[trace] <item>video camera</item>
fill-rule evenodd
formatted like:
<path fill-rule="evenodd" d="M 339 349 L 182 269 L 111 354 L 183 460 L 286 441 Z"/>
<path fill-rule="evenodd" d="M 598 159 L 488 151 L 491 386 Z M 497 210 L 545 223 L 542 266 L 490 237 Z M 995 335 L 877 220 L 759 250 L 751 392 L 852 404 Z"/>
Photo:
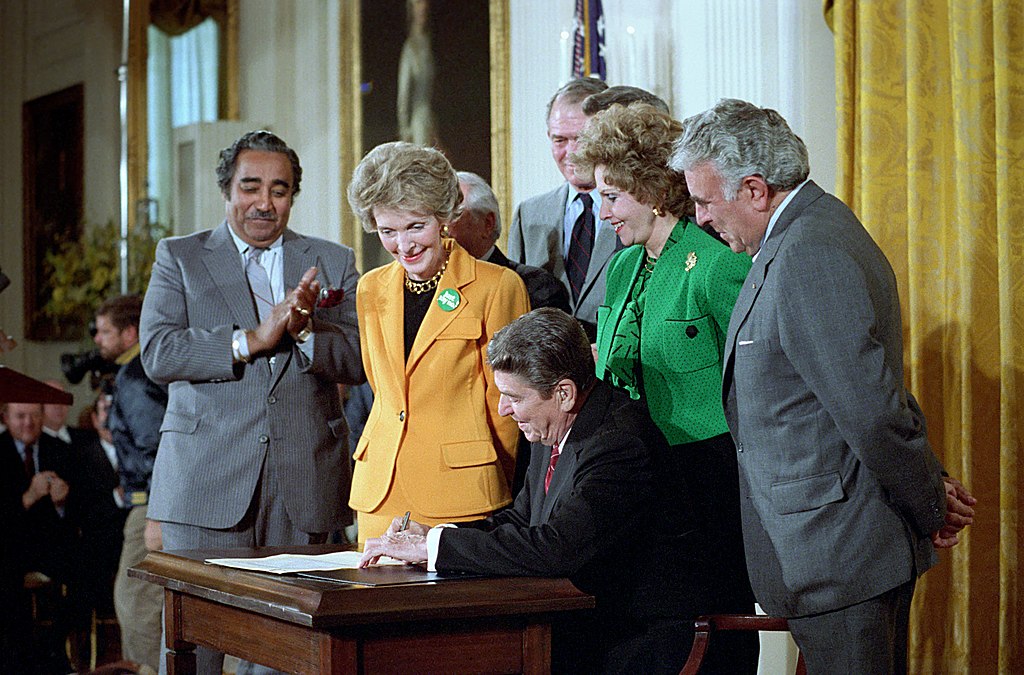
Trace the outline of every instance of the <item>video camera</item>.
<path fill-rule="evenodd" d="M 91 386 L 94 390 L 99 388 L 102 384 L 104 379 L 117 373 L 121 366 L 102 357 L 98 348 L 76 353 L 65 353 L 60 355 L 61 370 L 68 381 L 72 384 L 77 384 L 82 381 L 86 374 L 91 374 Z M 95 322 L 89 322 L 89 336 L 95 336 L 96 332 Z"/>

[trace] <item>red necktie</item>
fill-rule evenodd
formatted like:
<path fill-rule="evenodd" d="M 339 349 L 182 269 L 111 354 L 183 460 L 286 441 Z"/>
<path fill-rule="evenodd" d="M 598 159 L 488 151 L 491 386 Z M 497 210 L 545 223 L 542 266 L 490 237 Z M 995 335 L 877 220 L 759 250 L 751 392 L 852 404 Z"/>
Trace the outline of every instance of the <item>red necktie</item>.
<path fill-rule="evenodd" d="M 545 493 L 547 493 L 553 474 L 554 470 L 559 458 L 560 452 L 558 445 L 554 444 L 551 448 L 551 453 L 544 484 L 545 489 Z"/>
<path fill-rule="evenodd" d="M 33 454 L 34 454 L 34 447 L 31 445 L 25 445 L 24 450 L 24 464 L 26 473 L 29 479 L 31 480 L 35 473 L 35 466 Z"/>

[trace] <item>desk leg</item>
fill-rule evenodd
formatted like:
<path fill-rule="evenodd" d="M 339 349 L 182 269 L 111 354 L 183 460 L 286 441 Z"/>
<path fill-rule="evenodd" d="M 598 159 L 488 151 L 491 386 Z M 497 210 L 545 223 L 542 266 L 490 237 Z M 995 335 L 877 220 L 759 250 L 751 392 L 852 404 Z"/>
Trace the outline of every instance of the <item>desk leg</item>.
<path fill-rule="evenodd" d="M 195 649 L 196 645 L 182 640 L 181 596 L 176 592 L 165 589 L 165 643 L 169 650 L 166 656 L 166 662 L 168 675 L 196 675 L 197 671 Z"/>
<path fill-rule="evenodd" d="M 343 638 L 321 633 L 314 636 L 317 645 L 318 657 L 318 672 L 333 674 L 355 674 L 359 672 L 358 648 L 356 640 Z"/>
<path fill-rule="evenodd" d="M 523 634 L 523 675 L 548 675 L 551 671 L 551 624 L 541 624 L 529 623 Z"/>

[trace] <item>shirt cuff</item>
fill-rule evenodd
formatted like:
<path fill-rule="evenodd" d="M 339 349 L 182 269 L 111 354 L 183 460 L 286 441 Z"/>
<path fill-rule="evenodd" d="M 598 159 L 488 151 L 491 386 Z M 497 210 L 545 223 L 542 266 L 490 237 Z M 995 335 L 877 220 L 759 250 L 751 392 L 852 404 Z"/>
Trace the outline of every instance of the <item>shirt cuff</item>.
<path fill-rule="evenodd" d="M 303 342 L 296 342 L 297 346 L 301 352 L 305 355 L 310 362 L 312 362 L 314 354 L 315 333 L 311 333 L 307 339 Z"/>
<path fill-rule="evenodd" d="M 431 572 L 436 572 L 436 564 L 441 534 L 444 529 L 457 527 L 453 524 L 447 523 L 438 525 L 430 529 L 427 533 L 427 569 Z"/>
<path fill-rule="evenodd" d="M 247 341 L 247 337 L 244 330 L 240 329 L 235 329 L 232 335 L 232 353 L 234 362 L 243 362 L 247 363 L 250 359 L 250 354 Z"/>

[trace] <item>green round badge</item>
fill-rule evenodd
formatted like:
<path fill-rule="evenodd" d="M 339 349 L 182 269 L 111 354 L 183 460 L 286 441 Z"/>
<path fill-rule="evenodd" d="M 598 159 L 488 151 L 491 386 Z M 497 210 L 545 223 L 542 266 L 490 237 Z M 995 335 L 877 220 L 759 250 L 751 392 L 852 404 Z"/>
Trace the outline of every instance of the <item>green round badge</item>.
<path fill-rule="evenodd" d="M 454 289 L 449 288 L 441 291 L 437 299 L 438 306 L 444 311 L 452 311 L 458 307 L 461 302 L 461 295 Z"/>

